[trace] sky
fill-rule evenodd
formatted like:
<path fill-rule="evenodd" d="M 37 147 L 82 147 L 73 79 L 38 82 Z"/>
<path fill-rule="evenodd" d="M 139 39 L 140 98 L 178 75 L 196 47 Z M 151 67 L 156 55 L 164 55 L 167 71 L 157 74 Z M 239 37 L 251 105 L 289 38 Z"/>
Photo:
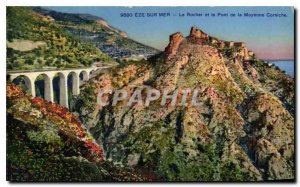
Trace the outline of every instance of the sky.
<path fill-rule="evenodd" d="M 188 35 L 191 27 L 195 26 L 212 36 L 225 40 L 232 41 L 242 41 L 246 43 L 247 48 L 255 52 L 258 57 L 262 59 L 294 59 L 294 11 L 292 7 L 91 7 L 85 6 L 83 7 L 44 7 L 46 8 L 58 11 L 70 13 L 86 13 L 98 16 L 106 20 L 112 26 L 126 32 L 130 38 L 158 49 L 163 50 L 167 45 L 169 41 L 169 35 L 176 32 L 181 32 L 184 36 Z M 170 13 L 170 16 L 166 17 L 157 16 L 155 17 L 147 17 L 147 13 Z M 264 17 L 252 17 L 238 16 L 238 13 L 260 14 L 264 14 Z M 268 12 L 270 14 L 285 14 L 287 17 L 267 17 Z M 203 17 L 195 16 L 187 16 L 187 13 L 202 13 Z M 125 13 L 132 13 L 132 17 L 121 17 Z M 144 13 L 146 17 L 136 17 L 137 13 Z M 221 16 L 219 13 L 223 14 L 228 13 L 228 16 Z M 210 16 L 206 17 L 203 15 L 207 12 Z M 216 13 L 215 17 L 211 17 L 211 13 Z M 231 17 L 230 14 L 235 14 L 235 17 Z"/>

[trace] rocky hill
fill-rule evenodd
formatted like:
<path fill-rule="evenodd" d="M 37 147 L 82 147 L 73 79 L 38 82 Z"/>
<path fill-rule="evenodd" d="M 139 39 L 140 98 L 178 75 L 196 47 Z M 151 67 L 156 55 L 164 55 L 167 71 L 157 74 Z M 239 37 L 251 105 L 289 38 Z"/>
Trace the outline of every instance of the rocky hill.
<path fill-rule="evenodd" d="M 112 57 L 119 58 L 130 58 L 137 59 L 146 58 L 151 56 L 159 52 L 158 50 L 148 46 L 140 43 L 129 38 L 125 32 L 113 27 L 106 22 L 103 18 L 87 14 L 75 14 L 65 13 L 44 9 L 36 6 L 33 10 L 45 16 L 49 16 L 58 22 L 59 26 L 77 38 L 81 41 L 87 43 L 91 43 L 97 47 L 102 51 Z"/>
<path fill-rule="evenodd" d="M 270 66 L 261 60 L 257 59 L 253 53 L 247 49 L 244 43 L 240 42 L 223 41 L 210 36 L 199 29 L 192 27 L 190 35 L 185 37 L 180 33 L 176 33 L 170 36 L 170 42 L 163 53 L 143 62 L 128 64 L 103 72 L 84 85 L 80 94 L 74 101 L 76 104 L 72 110 L 77 113 L 85 126 L 103 149 L 104 157 L 129 167 L 153 173 L 161 179 L 168 181 L 250 181 L 273 180 L 294 180 L 295 165 L 294 140 L 294 80 L 274 66 Z M 154 88 L 160 90 L 165 89 L 171 92 L 177 91 L 181 96 L 186 88 L 200 90 L 197 98 L 200 102 L 200 106 L 194 106 L 190 104 L 175 106 L 169 103 L 163 106 L 159 105 L 161 98 L 147 106 L 136 103 L 132 106 L 128 106 L 122 101 L 116 105 L 98 106 L 97 101 L 97 94 L 103 89 L 113 90 L 124 89 L 131 93 L 140 88 L 143 99 L 147 91 Z M 114 94 L 106 96 L 111 100 Z"/>

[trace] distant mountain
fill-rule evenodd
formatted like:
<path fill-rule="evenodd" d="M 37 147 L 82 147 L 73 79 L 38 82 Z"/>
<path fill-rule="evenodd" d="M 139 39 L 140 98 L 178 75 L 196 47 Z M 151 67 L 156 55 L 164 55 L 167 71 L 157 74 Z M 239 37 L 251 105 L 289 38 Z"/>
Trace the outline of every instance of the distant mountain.
<path fill-rule="evenodd" d="M 86 24 L 93 23 L 98 20 L 103 20 L 102 18 L 88 14 L 75 14 L 59 12 L 46 9 L 39 7 L 33 7 L 32 9 L 36 12 L 40 13 L 44 15 L 48 15 L 52 17 L 53 19 L 61 21 L 70 22 L 77 24 L 81 24 L 86 23 Z"/>
<path fill-rule="evenodd" d="M 108 54 L 113 57 L 118 58 L 128 58 L 132 57 L 141 58 L 146 58 L 153 55 L 158 53 L 160 51 L 146 45 L 140 43 L 129 38 L 125 32 L 111 26 L 103 18 L 87 14 L 77 14 L 65 13 L 49 10 L 39 7 L 34 7 L 33 10 L 45 16 L 49 16 L 58 22 L 59 25 L 74 36 L 78 38 L 82 41 L 91 43 L 98 47 L 103 52 Z"/>

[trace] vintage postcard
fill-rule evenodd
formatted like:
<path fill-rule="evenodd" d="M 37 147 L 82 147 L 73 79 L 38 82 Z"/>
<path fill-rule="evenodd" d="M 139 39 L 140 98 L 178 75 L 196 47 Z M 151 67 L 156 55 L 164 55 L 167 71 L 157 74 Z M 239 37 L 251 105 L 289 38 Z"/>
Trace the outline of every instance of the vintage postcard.
<path fill-rule="evenodd" d="M 295 116 L 294 7 L 127 7 L 75 6 L 53 7 L 6 6 L 6 127 L 7 131 L 6 180 L 13 182 L 234 182 L 295 181 Z"/>

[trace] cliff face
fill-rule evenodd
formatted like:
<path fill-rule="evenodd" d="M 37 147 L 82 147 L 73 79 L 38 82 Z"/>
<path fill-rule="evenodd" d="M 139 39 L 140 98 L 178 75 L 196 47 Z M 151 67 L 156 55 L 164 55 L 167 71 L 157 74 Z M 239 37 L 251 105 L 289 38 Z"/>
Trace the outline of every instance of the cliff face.
<path fill-rule="evenodd" d="M 189 36 L 183 37 L 179 32 L 170 36 L 170 42 L 161 56 L 150 59 L 151 63 L 143 62 L 116 68 L 98 75 L 84 86 L 74 108 L 79 114 L 81 119 L 98 143 L 103 146 L 105 157 L 135 168 L 143 168 L 153 172 L 164 180 L 173 181 L 187 180 L 194 181 L 221 180 L 248 181 L 294 179 L 294 80 L 283 73 L 275 67 L 270 67 L 248 51 L 243 43 L 232 43 L 216 39 L 193 27 Z M 115 106 L 100 107 L 96 101 L 98 92 L 104 88 L 114 90 L 123 88 L 132 93 L 137 89 L 141 89 L 144 97 L 147 90 L 152 89 L 173 91 L 177 90 L 181 95 L 183 89 L 199 89 L 199 95 L 200 107 L 189 104 L 182 106 L 160 106 L 159 101 L 151 103 L 148 107 L 139 105 L 127 106 L 121 102 Z"/>

